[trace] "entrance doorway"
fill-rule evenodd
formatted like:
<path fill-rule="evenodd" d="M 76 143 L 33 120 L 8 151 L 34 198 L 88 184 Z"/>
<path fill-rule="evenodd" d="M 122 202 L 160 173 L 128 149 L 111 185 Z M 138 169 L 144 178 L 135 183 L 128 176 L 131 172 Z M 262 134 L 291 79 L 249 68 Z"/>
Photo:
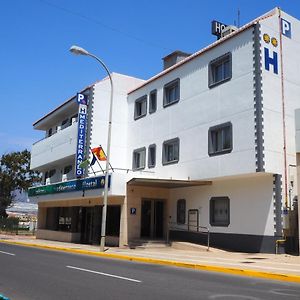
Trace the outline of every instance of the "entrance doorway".
<path fill-rule="evenodd" d="M 101 233 L 102 219 L 102 206 L 96 206 L 92 207 L 80 207 L 80 223 L 81 243 L 86 244 L 93 244 L 97 245 L 100 244 Z M 119 237 L 120 231 L 120 225 L 121 205 L 110 205 L 107 207 L 106 230 L 106 236 L 112 236 Z"/>
<path fill-rule="evenodd" d="M 163 200 L 155 199 L 142 199 L 141 220 L 141 237 L 156 239 L 163 238 L 164 230 L 163 222 L 164 216 L 164 202 Z"/>

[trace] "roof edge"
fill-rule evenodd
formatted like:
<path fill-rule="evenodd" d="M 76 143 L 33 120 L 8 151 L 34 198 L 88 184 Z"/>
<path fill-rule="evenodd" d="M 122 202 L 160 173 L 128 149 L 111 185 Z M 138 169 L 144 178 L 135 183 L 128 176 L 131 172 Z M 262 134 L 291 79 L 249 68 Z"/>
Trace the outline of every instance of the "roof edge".
<path fill-rule="evenodd" d="M 275 8 L 261 16 L 244 25 L 237 30 L 222 38 L 216 41 L 202 49 L 198 51 L 169 68 L 160 72 L 149 79 L 144 83 L 140 85 L 127 93 L 129 95 L 150 83 L 155 80 L 170 72 L 188 62 L 201 55 L 211 49 L 226 41 L 251 27 L 260 21 L 275 15 L 279 8 L 275 6 Z"/>

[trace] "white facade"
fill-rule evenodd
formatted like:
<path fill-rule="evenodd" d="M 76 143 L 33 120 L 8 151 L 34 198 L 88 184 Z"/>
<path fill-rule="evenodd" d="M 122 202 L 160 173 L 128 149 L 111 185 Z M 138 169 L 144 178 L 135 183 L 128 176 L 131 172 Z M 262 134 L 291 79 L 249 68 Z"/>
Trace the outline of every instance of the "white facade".
<path fill-rule="evenodd" d="M 296 161 L 297 169 L 297 179 L 298 183 L 300 182 L 300 109 L 297 109 L 295 112 L 295 119 L 296 137 L 296 149 L 297 157 Z M 298 217 L 300 214 L 300 208 L 299 201 L 300 189 L 300 185 L 299 183 L 298 185 L 298 194 L 297 192 L 298 198 L 298 203 L 297 201 L 298 211 Z M 300 223 L 298 218 L 298 232 L 300 232 Z M 299 239 L 299 249 L 300 247 L 300 237 Z"/>
<path fill-rule="evenodd" d="M 109 194 L 113 202 L 121 204 L 120 236 L 123 244 L 142 237 L 154 238 L 165 237 L 170 224 L 176 224 L 177 228 L 186 229 L 187 219 L 193 211 L 197 216 L 198 226 L 206 227 L 211 233 L 213 245 L 242 251 L 273 251 L 276 239 L 286 238 L 288 250 L 290 241 L 299 237 L 288 235 L 288 229 L 282 223 L 282 208 L 286 207 L 291 210 L 297 191 L 295 129 L 294 110 L 300 107 L 300 79 L 295 68 L 300 62 L 300 22 L 277 8 L 194 54 L 185 58 L 146 81 L 117 74 L 112 74 L 115 85 L 112 131 L 111 163 L 114 169 Z M 87 147 L 103 146 L 106 150 L 110 85 L 107 78 L 90 87 L 89 126 L 87 132 Z M 44 171 L 54 166 L 60 167 L 75 155 L 75 146 L 59 148 L 60 142 L 58 132 L 56 139 L 51 137 L 34 145 L 32 152 L 32 168 Z M 40 202 L 73 200 L 81 197 L 80 192 L 40 196 Z M 42 124 L 49 124 L 64 107 L 62 106 L 36 123 L 36 129 L 49 130 Z M 102 190 L 85 190 L 85 197 L 95 200 L 102 197 Z M 172 235 L 197 241 L 198 236 L 191 232 L 179 233 L 174 229 Z M 74 129 L 65 128 L 64 142 L 73 145 Z M 149 146 L 155 149 L 155 160 L 149 163 Z M 156 94 L 156 104 L 149 113 L 151 94 Z M 101 169 L 94 164 L 94 170 L 98 175 Z M 179 200 L 185 201 L 179 212 Z M 226 217 L 227 222 L 217 222 Z M 50 151 L 47 143 L 54 146 Z M 217 76 L 225 77 L 218 81 Z M 90 169 L 89 177 L 94 176 Z M 55 152 L 56 161 L 52 161 Z"/>

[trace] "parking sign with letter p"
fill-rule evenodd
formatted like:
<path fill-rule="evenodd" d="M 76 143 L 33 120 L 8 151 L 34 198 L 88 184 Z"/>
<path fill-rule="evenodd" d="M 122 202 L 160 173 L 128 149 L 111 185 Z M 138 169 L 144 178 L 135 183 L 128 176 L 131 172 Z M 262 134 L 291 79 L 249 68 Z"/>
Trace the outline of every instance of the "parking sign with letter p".
<path fill-rule="evenodd" d="M 291 38 L 291 23 L 284 19 L 281 19 L 281 31 L 283 35 L 289 38 Z"/>

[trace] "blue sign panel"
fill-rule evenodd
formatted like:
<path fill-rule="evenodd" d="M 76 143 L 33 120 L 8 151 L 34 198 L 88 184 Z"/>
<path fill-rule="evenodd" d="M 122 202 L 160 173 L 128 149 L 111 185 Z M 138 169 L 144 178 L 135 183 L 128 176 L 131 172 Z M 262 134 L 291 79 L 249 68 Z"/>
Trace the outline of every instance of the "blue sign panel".
<path fill-rule="evenodd" d="M 77 95 L 77 103 L 79 104 L 88 105 L 88 95 L 83 94 L 79 93 Z"/>
<path fill-rule="evenodd" d="M 76 168 L 75 173 L 76 177 L 80 177 L 84 175 L 84 169 L 81 168 L 80 165 L 84 159 L 85 155 L 85 138 L 86 134 L 87 116 L 87 105 L 81 104 L 79 104 L 78 119 L 78 131 L 77 140 L 76 159 L 75 164 Z"/>
<path fill-rule="evenodd" d="M 136 215 L 136 208 L 132 208 L 134 207 L 130 208 L 130 214 L 132 215 Z"/>
<path fill-rule="evenodd" d="M 270 57 L 269 50 L 269 49 L 265 47 L 264 50 L 265 64 L 265 68 L 268 72 L 270 69 L 270 65 L 274 66 L 273 67 L 273 72 L 276 74 L 278 74 L 278 56 L 276 52 L 274 50 L 273 53 L 273 57 Z"/>
<path fill-rule="evenodd" d="M 291 38 L 291 23 L 286 20 L 282 19 L 281 20 L 281 31 L 283 35 L 289 38 Z"/>
<path fill-rule="evenodd" d="M 211 24 L 212 25 L 211 32 L 212 34 L 217 36 L 219 39 L 221 36 L 222 31 L 228 26 L 226 24 L 213 20 Z"/>

